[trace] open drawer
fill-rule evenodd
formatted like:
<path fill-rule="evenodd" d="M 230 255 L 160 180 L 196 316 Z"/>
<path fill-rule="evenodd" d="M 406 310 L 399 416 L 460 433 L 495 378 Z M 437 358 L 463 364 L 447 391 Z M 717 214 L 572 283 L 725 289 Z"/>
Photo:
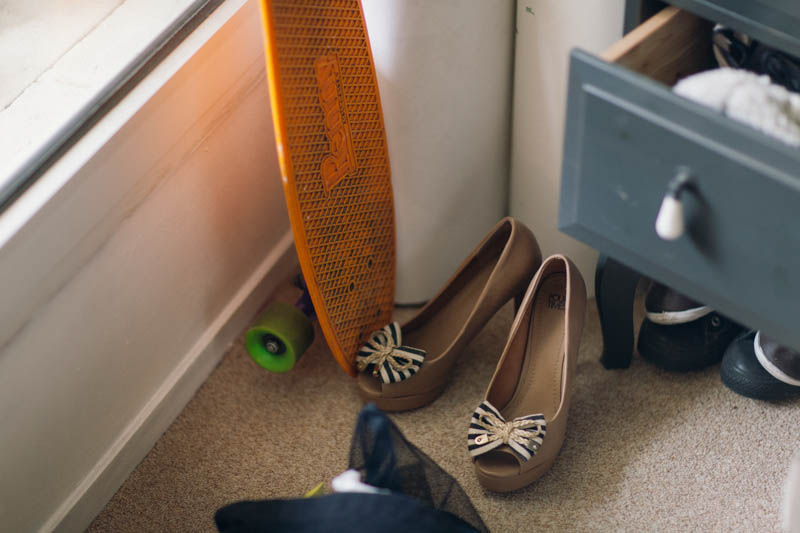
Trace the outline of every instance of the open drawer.
<path fill-rule="evenodd" d="M 800 348 L 800 330 L 797 326 L 800 304 L 800 151 L 719 113 L 674 94 L 668 86 L 687 75 L 716 66 L 711 52 L 711 23 L 674 7 L 668 7 L 624 37 L 599 58 L 576 49 L 571 59 L 559 223 L 560 229 L 652 278 L 657 279 L 747 325 L 763 329 L 790 345 Z M 689 169 L 696 190 L 683 196 L 687 232 L 676 241 L 664 241 L 655 233 L 654 221 L 669 183 L 681 169 Z"/>

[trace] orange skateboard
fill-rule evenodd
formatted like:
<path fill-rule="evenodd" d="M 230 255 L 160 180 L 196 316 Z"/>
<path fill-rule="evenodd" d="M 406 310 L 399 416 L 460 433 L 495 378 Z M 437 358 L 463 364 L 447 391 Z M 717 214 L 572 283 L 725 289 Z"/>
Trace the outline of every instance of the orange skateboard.
<path fill-rule="evenodd" d="M 395 265 L 395 237 L 393 195 L 382 112 L 375 72 L 360 0 L 261 0 L 270 97 L 283 184 L 298 257 L 306 286 L 304 296 L 295 306 L 280 303 L 269 307 L 246 336 L 247 348 L 258 364 L 272 371 L 288 371 L 314 338 L 309 316 L 315 314 L 336 362 L 349 374 L 355 376 L 354 355 L 370 333 L 390 322 L 394 303 Z"/>

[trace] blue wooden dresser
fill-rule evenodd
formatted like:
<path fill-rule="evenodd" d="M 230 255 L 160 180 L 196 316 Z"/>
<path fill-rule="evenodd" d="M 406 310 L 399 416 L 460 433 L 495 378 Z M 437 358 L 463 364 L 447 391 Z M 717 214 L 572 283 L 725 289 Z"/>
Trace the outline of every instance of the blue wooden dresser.
<path fill-rule="evenodd" d="M 747 326 L 763 330 L 796 348 L 800 348 L 800 150 L 673 93 L 669 87 L 682 77 L 717 66 L 711 50 L 711 28 L 716 21 L 747 34 L 765 44 L 800 57 L 800 0 L 672 0 L 668 3 L 629 1 L 626 10 L 626 36 L 599 57 L 576 49 L 571 54 L 570 75 L 559 218 L 559 229 L 601 251 L 596 277 L 596 288 L 605 344 L 603 363 L 608 367 L 626 367 L 633 351 L 632 302 L 637 279 L 642 275 L 664 283 Z M 674 242 L 660 239 L 653 227 L 659 207 L 671 181 L 681 172 L 691 176 L 692 192 L 683 196 L 686 232 Z"/>

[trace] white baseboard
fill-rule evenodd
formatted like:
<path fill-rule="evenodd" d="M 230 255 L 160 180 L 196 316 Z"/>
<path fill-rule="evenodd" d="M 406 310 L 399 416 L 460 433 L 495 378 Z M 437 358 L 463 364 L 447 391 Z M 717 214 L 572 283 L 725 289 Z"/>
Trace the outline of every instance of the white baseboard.
<path fill-rule="evenodd" d="M 83 531 L 102 509 L 175 419 L 214 369 L 233 341 L 243 330 L 269 294 L 294 271 L 298 269 L 298 262 L 293 244 L 292 232 L 288 231 L 231 299 L 152 397 L 95 466 L 43 526 L 42 531 Z"/>

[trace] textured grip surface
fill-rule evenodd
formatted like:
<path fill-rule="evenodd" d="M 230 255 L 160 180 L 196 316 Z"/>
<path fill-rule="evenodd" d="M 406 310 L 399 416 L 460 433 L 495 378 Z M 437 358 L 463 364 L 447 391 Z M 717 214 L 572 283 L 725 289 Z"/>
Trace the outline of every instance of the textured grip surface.
<path fill-rule="evenodd" d="M 322 329 L 335 357 L 347 372 L 354 375 L 353 360 L 358 347 L 369 334 L 390 321 L 394 301 L 395 245 L 393 196 L 382 113 L 373 63 L 359 0 L 272 0 L 263 2 L 271 99 L 285 190 L 299 258 Z"/>

